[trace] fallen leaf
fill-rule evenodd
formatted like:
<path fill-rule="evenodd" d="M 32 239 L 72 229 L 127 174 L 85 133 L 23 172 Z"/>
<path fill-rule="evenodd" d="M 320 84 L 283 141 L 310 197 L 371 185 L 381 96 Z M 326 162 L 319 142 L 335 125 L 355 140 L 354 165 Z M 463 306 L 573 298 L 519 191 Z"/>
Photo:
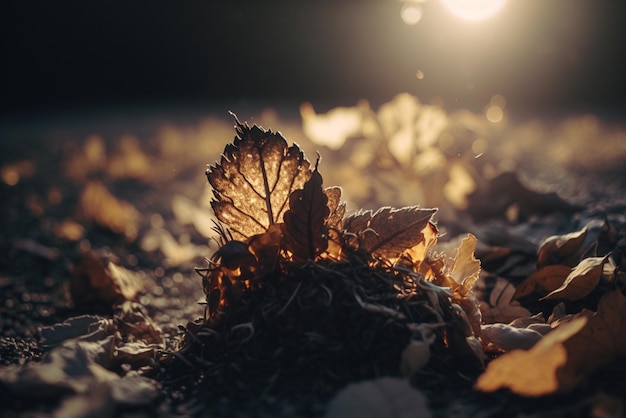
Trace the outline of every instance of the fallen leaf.
<path fill-rule="evenodd" d="M 255 125 L 251 128 L 242 124 L 235 117 L 237 136 L 232 143 L 226 146 L 219 163 L 207 169 L 206 174 L 209 182 L 213 188 L 215 198 L 211 204 L 217 218 L 229 227 L 234 238 L 241 241 L 254 235 L 264 233 L 269 226 L 283 221 L 283 215 L 288 209 L 289 196 L 295 190 L 302 188 L 311 175 L 310 165 L 297 145 L 288 146 L 286 140 L 278 133 L 266 131 Z"/>
<path fill-rule="evenodd" d="M 562 235 L 557 235 L 548 237 L 541 243 L 537 252 L 537 266 L 540 267 L 552 264 L 569 264 L 565 261 L 571 261 L 584 242 L 587 234 L 587 228 L 585 227 L 578 231 Z"/>
<path fill-rule="evenodd" d="M 125 235 L 129 241 L 134 241 L 138 232 L 139 213 L 131 203 L 119 199 L 112 195 L 102 183 L 93 181 L 87 183 L 81 194 L 80 201 L 80 205 L 83 216 L 87 219 L 93 221 L 97 224 L 112 231 L 112 232 Z"/>
<path fill-rule="evenodd" d="M 502 388 L 507 388 L 519 395 L 531 397 L 546 395 L 556 392 L 560 387 L 560 383 L 557 377 L 557 370 L 565 365 L 568 359 L 568 353 L 563 343 L 582 329 L 587 322 L 587 318 L 580 317 L 561 325 L 540 340 L 529 350 L 513 350 L 497 358 L 489 363 L 485 371 L 477 380 L 475 388 L 485 392 L 492 392 Z"/>
<path fill-rule="evenodd" d="M 105 261 L 93 252 L 86 252 L 72 269 L 70 276 L 69 287 L 71 297 L 76 308 L 88 312 L 101 313 L 110 312 L 113 306 L 122 303 L 126 300 L 134 298 L 142 288 L 142 282 L 139 276 L 110 262 L 105 266 Z"/>
<path fill-rule="evenodd" d="M 542 338 L 542 334 L 530 328 L 520 328 L 501 323 L 496 323 L 492 324 L 486 324 L 482 326 L 482 335 L 484 342 L 491 343 L 505 351 L 510 351 L 516 349 L 529 349 Z"/>
<path fill-rule="evenodd" d="M 424 240 L 423 229 L 427 227 L 437 209 L 427 209 L 415 206 L 398 209 L 387 207 L 381 208 L 374 213 L 370 211 L 358 212 L 345 220 L 344 225 L 347 231 L 361 237 L 363 249 L 376 256 L 392 259 L 396 258 L 407 249 L 415 246 Z"/>
<path fill-rule="evenodd" d="M 605 294 L 599 302 L 597 312 L 589 318 L 587 325 L 579 332 L 563 344 L 568 354 L 568 360 L 566 366 L 559 370 L 557 375 L 560 381 L 562 389 L 569 389 L 573 387 L 594 371 L 601 369 L 626 356 L 626 298 L 618 288 Z"/>
<path fill-rule="evenodd" d="M 483 322 L 487 324 L 492 323 L 508 323 L 517 318 L 531 316 L 531 312 L 512 299 L 515 292 L 515 287 L 505 279 L 498 277 L 496 283 L 489 296 L 489 304 L 481 302 L 481 308 Z"/>
<path fill-rule="evenodd" d="M 327 228 L 324 223 L 331 212 L 327 205 L 328 199 L 322 188 L 322 178 L 316 167 L 310 178 L 304 185 L 303 189 L 299 189 L 292 192 L 289 199 L 289 210 L 284 214 L 283 233 L 283 241 L 284 249 L 290 252 L 294 260 L 314 260 L 328 248 Z"/>
<path fill-rule="evenodd" d="M 573 269 L 565 265 L 556 264 L 554 265 L 547 265 L 540 268 L 519 284 L 513 296 L 514 300 L 536 293 L 540 296 L 544 296 L 560 287 Z"/>
<path fill-rule="evenodd" d="M 574 268 L 573 268 L 560 287 L 554 290 L 539 300 L 548 299 L 554 299 L 577 300 L 582 299 L 594 290 L 599 283 L 602 276 L 604 265 L 609 255 L 602 257 L 590 257 L 583 260 Z"/>
<path fill-rule="evenodd" d="M 329 403 L 325 417 L 330 418 L 358 417 L 363 418 L 428 418 L 432 416 L 425 396 L 419 391 L 411 386 L 408 379 L 385 377 L 377 379 L 351 384 L 339 392 Z"/>

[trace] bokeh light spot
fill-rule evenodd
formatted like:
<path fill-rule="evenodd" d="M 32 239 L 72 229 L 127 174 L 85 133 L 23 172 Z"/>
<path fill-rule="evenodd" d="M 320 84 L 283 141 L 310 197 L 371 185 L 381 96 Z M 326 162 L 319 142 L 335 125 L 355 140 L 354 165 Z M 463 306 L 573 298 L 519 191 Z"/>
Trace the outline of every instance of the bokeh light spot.
<path fill-rule="evenodd" d="M 414 4 L 404 4 L 401 10 L 401 17 L 404 23 L 408 25 L 415 25 L 421 20 L 423 15 L 423 11 L 421 7 Z"/>
<path fill-rule="evenodd" d="M 416 77 L 420 80 L 424 79 L 424 75 L 423 71 L 419 70 L 416 73 Z"/>
<path fill-rule="evenodd" d="M 488 107 L 485 113 L 486 119 L 493 123 L 498 123 L 502 121 L 504 116 L 504 114 L 503 109 L 499 106 L 495 106 L 493 105 Z"/>

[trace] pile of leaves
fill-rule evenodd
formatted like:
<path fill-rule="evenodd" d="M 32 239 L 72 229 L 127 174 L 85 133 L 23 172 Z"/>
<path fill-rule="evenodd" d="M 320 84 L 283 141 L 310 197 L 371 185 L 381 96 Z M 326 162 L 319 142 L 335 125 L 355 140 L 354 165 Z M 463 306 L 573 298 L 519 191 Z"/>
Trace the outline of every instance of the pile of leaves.
<path fill-rule="evenodd" d="M 289 146 L 281 134 L 242 124 L 237 119 L 237 136 L 232 144 L 227 145 L 219 163 L 207 169 L 207 177 L 214 190 L 213 210 L 221 223 L 215 225 L 221 236 L 221 247 L 208 262 L 208 267 L 200 269 L 206 300 L 205 317 L 186 325 L 180 349 L 162 361 L 172 381 L 197 382 L 215 402 L 228 393 L 239 390 L 250 400 L 252 393 L 276 400 L 296 393 L 315 393 L 322 401 L 348 383 L 383 376 L 409 375 L 427 363 L 432 355 L 448 358 L 460 369 L 475 372 L 483 367 L 483 353 L 480 341 L 480 310 L 471 290 L 480 273 L 480 264 L 472 255 L 477 241 L 471 234 L 462 242 L 454 258 L 431 252 L 439 233 L 433 217 L 437 210 L 414 206 L 399 208 L 384 207 L 376 211 L 360 211 L 346 216 L 340 187 L 323 188 L 317 161 L 313 168 L 297 145 Z"/>

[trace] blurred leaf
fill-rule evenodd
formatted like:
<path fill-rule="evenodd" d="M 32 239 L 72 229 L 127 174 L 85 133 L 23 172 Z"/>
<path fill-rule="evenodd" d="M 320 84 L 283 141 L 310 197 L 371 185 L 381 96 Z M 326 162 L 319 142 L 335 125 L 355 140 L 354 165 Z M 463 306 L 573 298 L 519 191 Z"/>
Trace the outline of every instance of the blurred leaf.
<path fill-rule="evenodd" d="M 528 351 L 515 350 L 503 355 L 490 363 L 484 374 L 479 377 L 476 386 L 479 390 L 491 392 L 505 387 L 520 395 L 527 396 L 540 396 L 572 389 L 591 374 L 609 366 L 616 361 L 621 361 L 626 355 L 626 299 L 619 289 L 615 289 L 604 295 L 599 303 L 597 312 L 590 317 L 583 313 L 577 315 L 567 322 L 562 323 L 544 337 Z"/>
<path fill-rule="evenodd" d="M 492 392 L 502 388 L 507 388 L 517 394 L 524 396 L 541 396 L 556 392 L 561 386 L 556 374 L 558 369 L 566 364 L 568 358 L 568 354 L 563 342 L 570 338 L 582 329 L 587 322 L 587 318 L 581 317 L 561 325 L 544 337 L 528 351 L 520 350 L 513 350 L 490 362 L 485 371 L 478 379 L 476 383 L 476 388 L 481 391 Z"/>
<path fill-rule="evenodd" d="M 622 361 L 626 355 L 626 298 L 619 289 L 615 289 L 605 294 L 600 300 L 597 311 L 589 320 L 586 326 L 579 332 L 564 343 L 568 356 L 567 366 L 558 371 L 557 375 L 562 384 L 562 389 L 569 389 L 581 381 L 590 374 L 609 365 L 615 361 Z"/>
<path fill-rule="evenodd" d="M 289 199 L 289 210 L 284 214 L 283 235 L 284 249 L 291 252 L 294 260 L 314 260 L 328 247 L 327 228 L 324 223 L 331 212 L 327 205 L 328 199 L 322 188 L 322 177 L 316 168 L 310 177 L 304 185 L 303 189 L 299 189 L 292 192 Z"/>
<path fill-rule="evenodd" d="M 115 233 L 124 234 L 129 241 L 133 241 L 136 237 L 138 232 L 138 225 L 140 214 L 131 203 L 119 199 L 112 195 L 102 183 L 93 181 L 87 183 L 82 192 L 80 199 L 81 210 L 84 217 L 89 220 L 93 221 L 102 227 L 110 230 Z"/>
<path fill-rule="evenodd" d="M 529 349 L 538 341 L 542 338 L 542 334 L 530 328 L 520 328 L 501 323 L 496 323 L 492 324 L 486 324 L 482 326 L 482 336 L 484 341 L 491 343 L 505 351 L 510 351 L 516 349 Z"/>
<path fill-rule="evenodd" d="M 540 268 L 530 276 L 520 283 L 515 292 L 513 298 L 515 300 L 536 293 L 543 296 L 559 288 L 563 283 L 570 273 L 572 269 L 566 265 L 547 265 Z"/>
<path fill-rule="evenodd" d="M 232 143 L 226 146 L 219 163 L 206 170 L 207 178 L 213 188 L 215 200 L 210 203 L 218 219 L 229 227 L 234 238 L 242 241 L 251 236 L 264 233 L 269 226 L 283 221 L 283 215 L 288 209 L 289 196 L 295 190 L 302 188 L 311 175 L 309 163 L 297 145 L 288 146 L 286 141 L 280 134 L 264 130 L 255 125 L 251 128 L 242 124 L 236 119 L 237 136 Z"/>
<path fill-rule="evenodd" d="M 110 312 L 113 306 L 134 298 L 144 285 L 140 275 L 109 262 L 105 265 L 104 260 L 93 252 L 88 252 L 83 254 L 80 260 L 73 268 L 70 275 L 69 288 L 71 297 L 76 308 L 88 312 L 101 313 Z"/>
<path fill-rule="evenodd" d="M 595 289 L 599 283 L 602 276 L 604 265 L 609 255 L 602 257 L 592 257 L 582 260 L 569 274 L 561 286 L 551 292 L 541 299 L 554 299 L 577 300 L 582 299 Z"/>
<path fill-rule="evenodd" d="M 564 261 L 571 261 L 572 257 L 579 250 L 585 239 L 587 234 L 587 229 L 586 227 L 578 231 L 567 234 L 551 236 L 547 238 L 541 243 L 537 253 L 538 259 L 537 263 L 538 267 L 545 266 L 551 264 L 569 264 Z"/>
<path fill-rule="evenodd" d="M 387 377 L 351 384 L 339 392 L 330 402 L 325 418 L 340 418 L 349 417 L 372 418 L 428 418 L 432 416 L 425 396 L 419 391 L 413 388 L 408 379 L 403 379 Z"/>
<path fill-rule="evenodd" d="M 457 283 L 462 285 L 468 290 L 472 288 L 479 276 L 481 268 L 481 262 L 474 257 L 474 252 L 476 248 L 477 238 L 471 234 L 467 234 L 458 248 L 457 251 L 452 268 L 449 274 Z"/>
<path fill-rule="evenodd" d="M 424 240 L 423 230 L 427 227 L 437 209 L 426 209 L 414 206 L 397 209 L 387 207 L 381 208 L 374 213 L 370 211 L 360 212 L 350 216 L 345 220 L 344 224 L 347 231 L 362 237 L 362 247 L 373 255 L 392 259 L 397 257 L 407 249 L 415 246 Z"/>

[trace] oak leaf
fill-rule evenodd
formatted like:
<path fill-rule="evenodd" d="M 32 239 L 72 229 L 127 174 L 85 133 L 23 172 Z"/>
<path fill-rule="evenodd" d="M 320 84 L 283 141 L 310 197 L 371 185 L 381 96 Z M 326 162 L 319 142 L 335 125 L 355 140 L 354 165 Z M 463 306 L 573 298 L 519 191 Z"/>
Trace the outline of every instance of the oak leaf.
<path fill-rule="evenodd" d="M 266 131 L 255 125 L 251 128 L 246 124 L 242 124 L 235 116 L 237 135 L 233 142 L 225 147 L 219 163 L 207 169 L 206 174 L 214 192 L 214 199 L 211 204 L 217 218 L 229 227 L 234 239 L 243 241 L 250 236 L 264 233 L 269 226 L 283 221 L 283 216 L 288 209 L 289 197 L 293 191 L 302 188 L 311 175 L 310 164 L 298 146 L 294 144 L 289 146 L 281 134 L 270 130 Z"/>
<path fill-rule="evenodd" d="M 348 232 L 355 234 L 361 238 L 361 245 L 363 249 L 375 256 L 393 259 L 397 257 L 406 250 L 418 244 L 424 240 L 423 230 L 428 227 L 432 217 L 438 209 L 427 209 L 416 206 L 411 206 L 398 209 L 387 207 L 380 208 L 374 213 L 370 211 L 361 211 L 348 217 L 344 222 L 344 226 Z"/>
<path fill-rule="evenodd" d="M 583 260 L 574 268 L 571 271 L 564 281 L 561 286 L 551 292 L 542 299 L 554 299 L 577 300 L 582 299 L 594 290 L 599 283 L 603 273 L 605 263 L 609 255 L 602 257 L 590 257 Z"/>
<path fill-rule="evenodd" d="M 325 222 L 331 212 L 327 205 L 328 199 L 322 188 L 322 177 L 316 168 L 312 175 L 304 185 L 303 189 L 299 189 L 292 192 L 289 199 L 289 209 L 284 215 L 284 223 L 282 227 L 284 249 L 290 251 L 294 260 L 315 260 L 328 246 L 327 229 Z"/>

